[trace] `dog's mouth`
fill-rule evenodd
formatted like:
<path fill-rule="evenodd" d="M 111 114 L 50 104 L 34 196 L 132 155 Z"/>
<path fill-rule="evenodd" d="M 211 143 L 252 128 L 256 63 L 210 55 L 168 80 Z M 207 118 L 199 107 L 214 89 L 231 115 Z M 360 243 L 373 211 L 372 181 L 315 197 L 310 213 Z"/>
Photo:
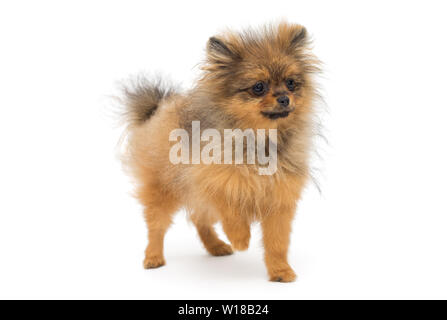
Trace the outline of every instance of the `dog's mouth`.
<path fill-rule="evenodd" d="M 277 111 L 262 111 L 261 114 L 266 117 L 272 120 L 278 119 L 280 118 L 284 118 L 288 117 L 290 113 L 295 109 L 293 108 L 288 108 L 283 110 Z"/>

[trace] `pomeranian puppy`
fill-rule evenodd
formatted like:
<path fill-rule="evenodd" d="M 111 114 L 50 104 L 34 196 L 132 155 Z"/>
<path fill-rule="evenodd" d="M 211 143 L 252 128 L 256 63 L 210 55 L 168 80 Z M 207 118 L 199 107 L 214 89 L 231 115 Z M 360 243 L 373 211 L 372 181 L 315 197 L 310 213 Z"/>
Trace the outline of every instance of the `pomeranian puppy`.
<path fill-rule="evenodd" d="M 243 32 L 227 32 L 209 39 L 201 76 L 190 91 L 183 93 L 158 81 L 140 78 L 124 90 L 125 117 L 128 127 L 127 147 L 123 161 L 137 182 L 136 196 L 144 207 L 144 214 L 148 229 L 149 243 L 145 253 L 144 268 L 156 268 L 165 265 L 163 250 L 164 237 L 175 212 L 182 208 L 186 209 L 206 250 L 213 256 L 231 255 L 234 250 L 246 250 L 249 246 L 251 224 L 258 221 L 262 226 L 266 266 L 271 281 L 288 282 L 294 281 L 296 276 L 288 261 L 288 251 L 292 222 L 301 193 L 309 177 L 309 158 L 313 128 L 313 102 L 316 95 L 313 74 L 318 71 L 318 61 L 310 51 L 306 29 L 299 25 L 283 22 L 258 29 L 250 29 Z M 219 138 L 228 129 L 252 130 L 264 133 L 270 145 L 269 156 L 275 153 L 275 168 L 268 173 L 260 174 L 261 161 L 235 163 L 233 154 L 223 162 L 223 154 L 216 147 L 235 149 L 235 145 Z M 172 137 L 175 130 L 194 135 L 194 123 L 199 124 L 201 130 L 211 129 L 214 136 L 212 151 L 214 161 L 194 161 L 187 147 L 182 162 L 171 160 L 179 149 L 172 150 L 176 139 Z M 220 223 L 231 245 L 218 238 L 213 225 Z M 202 135 L 199 146 L 210 140 Z M 249 148 L 244 143 L 243 155 L 249 154 Z M 248 144 L 247 134 L 244 141 Z"/>

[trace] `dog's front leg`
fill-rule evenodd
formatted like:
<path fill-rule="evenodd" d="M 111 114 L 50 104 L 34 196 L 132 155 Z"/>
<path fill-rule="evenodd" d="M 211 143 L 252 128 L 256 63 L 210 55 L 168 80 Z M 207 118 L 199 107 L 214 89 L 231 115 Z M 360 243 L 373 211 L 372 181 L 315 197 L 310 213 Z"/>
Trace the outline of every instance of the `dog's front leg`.
<path fill-rule="evenodd" d="M 263 240 L 265 251 L 265 262 L 271 281 L 286 282 L 293 282 L 296 278 L 296 274 L 290 266 L 287 259 L 289 243 L 290 241 L 291 225 L 292 219 L 293 221 L 294 209 L 289 208 L 280 212 L 273 213 L 264 217 L 261 222 L 263 233 Z"/>
<path fill-rule="evenodd" d="M 223 229 L 232 245 L 235 250 L 243 251 L 248 249 L 251 235 L 250 230 L 250 223 L 249 219 L 240 213 L 236 211 L 230 210 L 224 210 L 222 213 L 222 223 Z"/>

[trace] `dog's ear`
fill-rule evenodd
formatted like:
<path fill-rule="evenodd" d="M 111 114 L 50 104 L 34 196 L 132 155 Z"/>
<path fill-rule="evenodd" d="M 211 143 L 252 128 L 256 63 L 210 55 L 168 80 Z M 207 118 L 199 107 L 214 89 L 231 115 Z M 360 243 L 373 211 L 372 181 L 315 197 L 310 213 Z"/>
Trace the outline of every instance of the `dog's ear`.
<path fill-rule="evenodd" d="M 290 45 L 291 47 L 296 49 L 305 46 L 307 43 L 307 31 L 304 27 L 300 26 L 298 26 L 293 30 L 292 37 L 290 43 Z"/>
<path fill-rule="evenodd" d="M 209 63 L 219 68 L 224 68 L 233 62 L 239 59 L 239 55 L 235 51 L 230 44 L 216 37 L 212 37 L 208 40 L 207 47 L 207 58 Z"/>
<path fill-rule="evenodd" d="M 283 23 L 279 25 L 278 31 L 279 33 L 280 42 L 285 50 L 292 53 L 299 51 L 307 46 L 308 42 L 308 37 L 307 30 L 303 26 L 296 24 L 291 24 Z"/>

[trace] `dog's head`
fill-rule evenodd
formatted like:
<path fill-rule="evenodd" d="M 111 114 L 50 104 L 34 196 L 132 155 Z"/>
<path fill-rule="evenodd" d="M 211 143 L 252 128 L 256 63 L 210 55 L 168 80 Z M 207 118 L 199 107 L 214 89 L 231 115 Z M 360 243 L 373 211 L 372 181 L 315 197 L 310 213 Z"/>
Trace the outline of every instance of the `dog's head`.
<path fill-rule="evenodd" d="M 279 25 L 265 27 L 259 31 L 249 30 L 242 33 L 229 32 L 209 39 L 207 47 L 207 60 L 203 67 L 205 74 L 201 82 L 207 90 L 228 113 L 246 127 L 265 128 L 277 127 L 280 123 L 286 125 L 301 114 L 309 112 L 310 104 L 314 92 L 311 74 L 318 71 L 318 62 L 310 52 L 308 46 L 308 36 L 305 28 L 294 24 L 280 23 Z"/>

